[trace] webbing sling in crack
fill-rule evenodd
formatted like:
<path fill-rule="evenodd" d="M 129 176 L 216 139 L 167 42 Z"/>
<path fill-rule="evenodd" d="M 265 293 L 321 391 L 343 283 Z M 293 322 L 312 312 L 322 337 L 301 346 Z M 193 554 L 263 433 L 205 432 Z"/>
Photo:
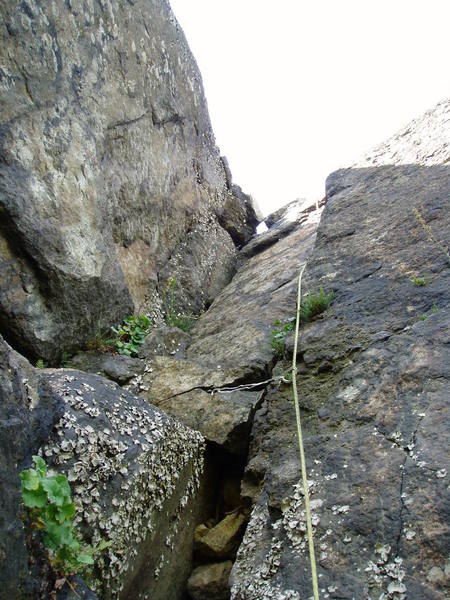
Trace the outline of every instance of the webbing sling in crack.
<path fill-rule="evenodd" d="M 303 265 L 300 271 L 298 281 L 297 308 L 294 346 L 292 364 L 292 382 L 296 419 L 297 431 L 299 447 L 304 495 L 306 514 L 308 539 L 314 600 L 319 600 L 318 584 L 315 557 L 311 517 L 309 494 L 302 434 L 300 414 L 297 390 L 296 385 L 296 374 L 297 372 L 296 361 L 298 342 L 301 301 L 301 288 L 302 276 L 306 265 Z"/>

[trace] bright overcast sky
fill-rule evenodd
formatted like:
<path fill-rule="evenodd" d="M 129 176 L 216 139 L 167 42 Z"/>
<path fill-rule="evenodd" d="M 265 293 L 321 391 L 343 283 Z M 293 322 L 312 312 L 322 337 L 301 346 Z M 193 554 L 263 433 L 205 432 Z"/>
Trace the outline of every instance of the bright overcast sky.
<path fill-rule="evenodd" d="M 323 198 L 325 177 L 333 170 L 349 163 L 364 151 L 394 133 L 410 120 L 450 94 L 450 0 L 169 0 L 184 32 L 201 71 L 213 127 L 220 150 L 229 160 L 234 182 L 253 195 L 265 214 L 298 197 Z"/>

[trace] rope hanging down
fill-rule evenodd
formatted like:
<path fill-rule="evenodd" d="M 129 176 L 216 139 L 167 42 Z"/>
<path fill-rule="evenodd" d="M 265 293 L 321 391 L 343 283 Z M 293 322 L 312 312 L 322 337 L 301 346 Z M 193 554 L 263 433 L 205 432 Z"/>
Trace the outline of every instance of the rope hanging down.
<path fill-rule="evenodd" d="M 304 451 L 302 435 L 300 414 L 296 382 L 296 375 L 297 371 L 296 362 L 299 330 L 301 299 L 301 288 L 302 276 L 306 265 L 303 265 L 300 271 L 298 281 L 297 310 L 296 317 L 295 337 L 292 364 L 292 382 L 296 417 L 297 431 L 300 455 L 303 486 L 306 513 L 308 541 L 310 558 L 312 582 L 313 590 L 314 600 L 319 600 L 318 584 L 315 557 L 312 528 L 310 504 Z"/>

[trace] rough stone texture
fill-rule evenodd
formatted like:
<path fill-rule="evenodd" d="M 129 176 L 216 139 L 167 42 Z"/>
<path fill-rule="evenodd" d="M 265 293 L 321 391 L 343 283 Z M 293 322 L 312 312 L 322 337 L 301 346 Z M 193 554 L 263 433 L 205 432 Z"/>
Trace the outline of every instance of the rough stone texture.
<path fill-rule="evenodd" d="M 143 397 L 195 430 L 200 431 L 208 441 L 212 442 L 234 455 L 245 455 L 248 448 L 249 433 L 255 412 L 262 402 L 262 392 L 241 390 L 231 391 L 221 391 L 220 388 L 235 383 L 237 375 L 232 371 L 207 369 L 190 361 L 169 357 L 155 356 L 150 368 L 133 382 Z"/>
<path fill-rule="evenodd" d="M 270 231 L 256 237 L 256 241 L 249 244 L 260 244 L 261 253 L 246 260 L 246 246 L 242 251 L 244 258 L 243 263 L 231 282 L 217 298 L 207 312 L 197 321 L 191 333 L 192 342 L 187 351 L 187 358 L 211 369 L 219 366 L 224 370 L 233 370 L 237 380 L 244 382 L 257 381 L 267 376 L 275 359 L 270 343 L 270 334 L 276 320 L 291 317 L 294 311 L 293 304 L 295 300 L 296 280 L 300 266 L 304 263 L 313 245 L 320 211 L 316 211 L 305 217 L 300 215 L 296 228 L 287 236 L 275 239 L 265 244 L 264 237 L 271 236 Z M 258 250 L 254 248 L 252 255 Z"/>
<path fill-rule="evenodd" d="M 78 349 L 96 330 L 121 321 L 125 314 L 146 304 L 158 314 L 158 286 L 174 274 L 182 287 L 179 301 L 196 309 L 211 302 L 233 273 L 235 246 L 225 226 L 236 239 L 247 239 L 252 227 L 252 213 L 247 201 L 228 188 L 224 165 L 215 144 L 198 69 L 166 0 L 45 2 L 2 0 L 0 27 L 0 215 L 0 328 L 13 345 L 34 357 L 55 361 L 63 350 Z M 241 226 L 228 212 L 228 203 L 233 214 L 242 208 L 248 221 Z"/>
<path fill-rule="evenodd" d="M 0 598 L 30 599 L 38 597 L 41 584 L 37 565 L 30 566 L 23 523 L 20 517 L 22 511 L 19 472 L 28 465 L 31 455 L 36 454 L 40 446 L 47 438 L 53 426 L 62 412 L 61 407 L 55 406 L 53 402 L 41 401 L 38 394 L 38 380 L 36 372 L 26 360 L 10 348 L 0 336 Z"/>
<path fill-rule="evenodd" d="M 172 355 L 178 358 L 184 358 L 185 351 L 190 342 L 190 338 L 189 334 L 176 327 L 170 327 L 162 325 L 155 329 L 152 329 L 145 339 L 139 353 L 139 358 L 145 359 L 149 359 L 156 355 L 163 356 Z"/>
<path fill-rule="evenodd" d="M 259 210 L 255 204 L 251 196 L 245 194 L 239 186 L 233 184 L 230 189 L 233 193 L 228 196 L 223 208 L 218 216 L 220 224 L 229 232 L 236 245 L 241 246 L 248 242 L 251 239 L 260 220 Z"/>
<path fill-rule="evenodd" d="M 195 537 L 195 542 L 194 549 L 197 556 L 203 559 L 218 560 L 228 558 L 234 559 L 243 534 L 247 519 L 245 515 L 239 512 L 234 512 L 228 515 L 213 527 L 209 529 L 201 529 Z"/>
<path fill-rule="evenodd" d="M 449 224 L 450 167 L 446 166 L 390 166 L 340 170 L 327 180 L 327 202 L 304 278 L 304 291 L 334 290 L 334 303 L 320 318 L 302 328 L 298 354 L 298 383 L 311 496 L 320 592 L 322 598 L 377 599 L 423 598 L 429 600 L 446 599 L 445 582 L 433 574 L 444 572 L 449 549 L 448 454 L 442 451 L 449 446 L 448 419 L 450 363 L 449 344 L 449 264 L 445 247 Z M 309 598 L 311 589 L 305 519 L 291 390 L 284 385 L 270 389 L 262 409 L 256 413 L 243 494 L 254 501 L 252 515 L 232 573 L 232 599 Z M 426 277 L 427 285 L 414 285 L 414 277 Z M 437 147 L 435 157 L 444 156 Z"/>
<path fill-rule="evenodd" d="M 389 139 L 375 147 L 353 165 L 355 167 L 378 166 L 383 165 L 419 164 L 428 166 L 442 164 L 448 164 L 450 160 L 450 99 L 446 99 L 411 122 Z"/>
<path fill-rule="evenodd" d="M 201 508 L 199 489 L 203 466 L 203 438 L 135 396 L 98 376 L 71 370 L 44 370 L 41 375 L 41 397 L 56 399 L 64 404 L 64 412 L 54 432 L 42 450 L 43 456 L 59 470 L 66 473 L 72 486 L 77 513 L 76 519 L 86 536 L 94 542 L 104 538 L 113 542 L 99 561 L 98 580 L 94 587 L 101 598 L 143 598 L 146 594 L 155 599 L 179 597 L 191 568 L 193 531 Z"/>
<path fill-rule="evenodd" d="M 71 368 L 101 375 L 106 377 L 122 385 L 144 370 L 144 363 L 139 359 L 127 356 L 116 354 L 88 352 L 81 352 L 74 356 L 68 361 Z"/>
<path fill-rule="evenodd" d="M 214 563 L 200 566 L 195 569 L 188 581 L 187 588 L 189 595 L 192 600 L 228 600 L 230 593 L 228 584 L 228 580 L 232 565 L 232 561 L 224 561 L 226 562 Z"/>

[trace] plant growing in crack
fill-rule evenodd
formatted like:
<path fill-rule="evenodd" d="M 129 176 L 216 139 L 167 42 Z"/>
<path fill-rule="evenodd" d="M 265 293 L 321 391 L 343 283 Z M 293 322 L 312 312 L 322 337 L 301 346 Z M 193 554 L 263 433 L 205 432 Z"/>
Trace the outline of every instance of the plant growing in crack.
<path fill-rule="evenodd" d="M 111 545 L 111 542 L 102 541 L 94 547 L 83 543 L 80 534 L 74 526 L 75 507 L 72 501 L 70 485 L 65 475 L 48 473 L 45 461 L 40 456 L 33 456 L 34 468 L 23 470 L 20 475 L 23 505 L 27 508 L 32 529 L 41 533 L 40 538 L 46 550 L 48 559 L 50 564 L 59 578 L 59 584 L 63 585 L 69 575 L 80 574 L 89 578 L 94 564 L 94 555 Z"/>
<path fill-rule="evenodd" d="M 271 346 L 274 353 L 276 357 L 281 358 L 285 355 L 285 340 L 286 334 L 294 329 L 295 325 L 295 317 L 293 317 L 288 319 L 282 324 L 278 318 L 274 324 L 277 327 L 271 331 Z"/>
<path fill-rule="evenodd" d="M 300 319 L 302 323 L 310 322 L 315 317 L 324 312 L 329 306 L 334 298 L 333 290 L 326 294 L 325 293 L 322 286 L 319 291 L 314 293 L 307 293 L 302 300 L 300 311 Z"/>
<path fill-rule="evenodd" d="M 114 342 L 119 353 L 126 356 L 137 356 L 138 353 L 144 341 L 150 330 L 151 321 L 146 315 L 135 316 L 137 315 L 130 315 L 124 319 L 123 323 L 116 327 L 111 327 L 112 331 L 116 334 L 117 338 Z"/>
<path fill-rule="evenodd" d="M 427 283 L 429 283 L 425 277 L 420 277 L 414 276 L 413 280 L 413 284 L 416 286 L 421 287 L 427 285 Z"/>
<path fill-rule="evenodd" d="M 302 302 L 300 310 L 300 322 L 305 323 L 310 322 L 317 316 L 326 310 L 334 298 L 334 294 L 332 291 L 326 294 L 322 287 L 318 292 L 306 294 Z M 278 318 L 274 323 L 275 327 L 271 332 L 271 346 L 274 353 L 278 358 L 282 358 L 285 353 L 285 340 L 287 333 L 293 331 L 295 326 L 295 317 L 290 317 L 282 323 Z"/>
<path fill-rule="evenodd" d="M 176 297 L 176 291 L 177 283 L 175 277 L 170 277 L 168 280 L 165 292 L 165 321 L 168 326 L 172 327 L 176 327 L 186 332 L 190 331 L 195 321 L 195 317 L 193 315 L 180 312 L 177 308 Z"/>

